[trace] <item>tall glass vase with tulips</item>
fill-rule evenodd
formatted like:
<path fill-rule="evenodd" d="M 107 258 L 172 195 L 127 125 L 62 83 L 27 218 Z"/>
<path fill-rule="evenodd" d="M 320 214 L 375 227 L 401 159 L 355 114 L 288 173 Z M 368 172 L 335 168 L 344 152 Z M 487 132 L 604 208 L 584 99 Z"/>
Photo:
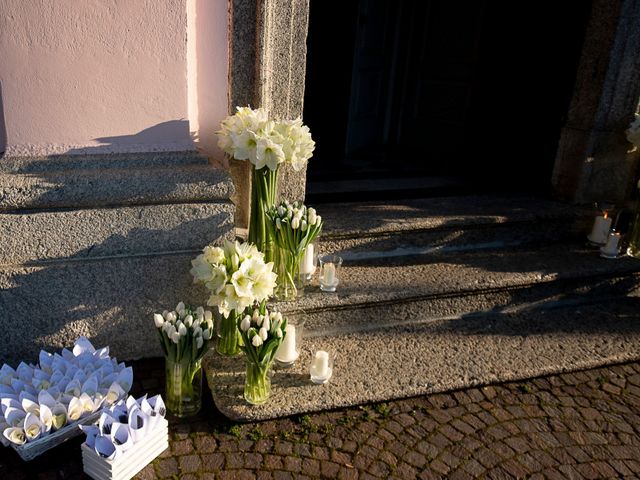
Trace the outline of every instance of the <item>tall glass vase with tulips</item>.
<path fill-rule="evenodd" d="M 238 160 L 249 161 L 253 166 L 251 201 L 251 212 L 248 241 L 256 245 L 259 250 L 264 253 L 267 261 L 272 261 L 272 241 L 268 235 L 266 211 L 277 202 L 278 172 L 281 165 L 288 164 L 296 171 L 303 170 L 315 147 L 308 127 L 304 125 L 300 119 L 292 120 L 270 120 L 265 110 L 246 107 L 237 107 L 236 113 L 227 117 L 221 124 L 221 129 L 217 132 L 220 148 L 232 157 Z"/>
<path fill-rule="evenodd" d="M 265 403 L 269 398 L 271 391 L 270 371 L 275 355 L 285 336 L 287 321 L 280 312 L 269 311 L 266 306 L 266 301 L 262 303 L 254 309 L 248 308 L 243 317 L 238 323 L 238 327 L 243 339 L 243 350 L 246 355 L 246 376 L 244 392 L 244 398 L 250 403 L 256 405 Z"/>
<path fill-rule="evenodd" d="M 268 227 L 275 242 L 275 266 L 278 277 L 278 283 L 275 294 L 279 300 L 288 301 L 294 300 L 299 294 L 303 281 L 300 276 L 300 264 L 306 248 L 317 238 L 321 231 L 323 223 L 321 216 L 317 214 L 314 208 L 308 208 L 301 202 L 290 203 L 285 200 L 278 205 L 273 207 L 267 211 Z"/>
<path fill-rule="evenodd" d="M 213 333 L 212 311 L 206 311 L 201 307 L 193 309 L 181 302 L 176 307 L 175 311 L 154 314 L 154 321 L 165 357 L 166 389 L 166 406 L 171 413 L 179 417 L 184 417 L 197 414 L 201 407 L 202 383 L 201 360 L 208 350 Z"/>

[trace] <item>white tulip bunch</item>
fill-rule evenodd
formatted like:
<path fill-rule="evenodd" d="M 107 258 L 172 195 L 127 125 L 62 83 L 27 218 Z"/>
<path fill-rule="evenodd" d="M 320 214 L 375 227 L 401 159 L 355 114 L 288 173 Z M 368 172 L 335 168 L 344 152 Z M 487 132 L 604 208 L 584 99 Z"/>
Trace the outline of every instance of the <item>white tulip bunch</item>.
<path fill-rule="evenodd" d="M 242 336 L 244 345 L 242 348 L 251 362 L 257 365 L 266 365 L 271 363 L 275 354 L 284 338 L 287 321 L 280 312 L 273 311 L 269 311 L 266 306 L 266 302 L 262 302 L 258 307 L 253 309 L 249 308 L 245 310 L 244 315 L 239 318 L 238 323 L 238 328 Z"/>
<path fill-rule="evenodd" d="M 233 310 L 238 314 L 256 302 L 261 302 L 273 295 L 277 276 L 273 271 L 273 263 L 265 263 L 263 254 L 252 244 L 226 241 L 223 248 L 211 246 L 205 247 L 202 254 L 198 255 L 192 262 L 193 267 L 190 271 L 194 278 L 194 283 L 203 283 L 207 289 L 212 292 L 207 303 L 210 306 L 217 306 L 220 313 L 227 319 Z"/>
<path fill-rule="evenodd" d="M 0 368 L 0 402 L 2 413 L 0 420 L 0 440 L 5 446 L 9 444 L 22 445 L 47 436 L 53 432 L 78 421 L 105 406 L 111 405 L 123 398 L 130 389 L 133 381 L 133 370 L 109 356 L 108 346 L 97 350 L 86 337 L 80 337 L 75 343 L 72 350 L 63 349 L 60 354 L 41 351 L 39 357 L 39 364 L 33 365 L 22 362 L 15 370 L 6 364 Z"/>
<path fill-rule="evenodd" d="M 208 350 L 208 344 L 213 336 L 213 319 L 211 311 L 205 311 L 203 307 L 199 307 L 194 310 L 180 301 L 173 312 L 165 311 L 161 314 L 154 313 L 154 322 L 159 334 L 162 348 L 166 357 L 178 362 L 184 359 L 192 363 L 198 362 Z"/>
<path fill-rule="evenodd" d="M 312 140 L 309 128 L 302 123 L 301 119 L 278 121 L 269 120 L 266 111 L 262 109 L 253 110 L 248 107 L 237 107 L 237 112 L 223 120 L 220 131 L 216 132 L 219 138 L 218 144 L 222 150 L 237 160 L 249 160 L 257 171 L 266 167 L 273 172 L 283 163 L 288 163 L 297 171 L 302 170 L 313 153 L 316 143 Z"/>
<path fill-rule="evenodd" d="M 273 207 L 267 211 L 268 223 L 271 235 L 279 247 L 283 248 L 297 256 L 301 255 L 305 248 L 317 238 L 321 231 L 323 224 L 321 216 L 317 214 L 316 209 L 307 207 L 301 202 L 297 202 L 291 203 L 284 199 L 279 205 Z"/>

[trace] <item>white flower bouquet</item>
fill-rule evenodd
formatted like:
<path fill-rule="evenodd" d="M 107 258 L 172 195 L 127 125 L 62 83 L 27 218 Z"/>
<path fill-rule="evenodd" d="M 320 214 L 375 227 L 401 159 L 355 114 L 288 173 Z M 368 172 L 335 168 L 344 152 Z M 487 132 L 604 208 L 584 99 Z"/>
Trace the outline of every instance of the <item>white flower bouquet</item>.
<path fill-rule="evenodd" d="M 247 363 L 244 397 L 251 404 L 262 404 L 266 402 L 270 394 L 271 388 L 269 373 L 274 357 L 286 334 L 287 321 L 280 312 L 269 312 L 266 306 L 266 302 L 262 302 L 259 307 L 254 309 L 248 308 L 242 318 L 238 320 L 238 328 L 242 336 L 243 342 L 242 348 L 246 355 Z"/>
<path fill-rule="evenodd" d="M 96 350 L 88 339 L 81 337 L 75 343 L 72 350 L 63 349 L 60 354 L 40 351 L 38 365 L 21 363 L 15 370 L 5 363 L 0 370 L 0 402 L 2 413 L 0 420 L 0 440 L 5 446 L 12 444 L 23 458 L 30 459 L 76 434 L 75 425 L 91 421 L 103 407 L 111 405 L 125 396 L 132 386 L 133 370 L 109 356 L 109 347 Z"/>
<path fill-rule="evenodd" d="M 307 248 L 320 234 L 323 224 L 321 216 L 317 214 L 314 208 L 308 208 L 301 202 L 290 203 L 285 200 L 278 205 L 273 207 L 267 211 L 268 227 L 277 248 L 275 249 L 276 271 L 278 275 L 278 285 L 276 291 L 276 297 L 282 300 L 292 300 L 296 298 L 300 288 L 303 283 L 300 277 L 300 263 Z"/>
<path fill-rule="evenodd" d="M 221 317 L 219 321 L 217 351 L 224 355 L 234 355 L 240 352 L 240 336 L 237 330 L 237 319 L 244 310 L 255 303 L 264 301 L 273 295 L 277 276 L 273 271 L 273 263 L 265 263 L 263 254 L 252 244 L 226 241 L 224 247 L 207 246 L 192 262 L 191 273 L 196 283 L 202 283 L 211 293 L 207 305 L 217 307 Z"/>
<path fill-rule="evenodd" d="M 227 117 L 221 124 L 221 130 L 217 132 L 220 148 L 229 155 L 238 160 L 247 160 L 254 166 L 251 207 L 251 215 L 248 240 L 256 245 L 266 256 L 267 260 L 271 260 L 270 245 L 265 223 L 265 210 L 276 203 L 278 171 L 281 164 L 289 164 L 296 171 L 302 170 L 313 153 L 315 146 L 308 127 L 304 125 L 300 119 L 276 121 L 270 120 L 265 110 L 261 109 L 252 110 L 248 107 L 237 107 L 237 112 Z"/>
<path fill-rule="evenodd" d="M 166 378 L 166 392 L 167 406 L 171 412 L 177 416 L 182 417 L 196 414 L 200 410 L 202 381 L 201 360 L 208 350 L 209 342 L 213 335 L 213 320 L 211 311 L 206 311 L 201 307 L 193 309 L 180 302 L 174 311 L 169 312 L 165 310 L 162 314 L 154 314 L 154 322 L 160 338 L 160 342 L 165 356 Z"/>

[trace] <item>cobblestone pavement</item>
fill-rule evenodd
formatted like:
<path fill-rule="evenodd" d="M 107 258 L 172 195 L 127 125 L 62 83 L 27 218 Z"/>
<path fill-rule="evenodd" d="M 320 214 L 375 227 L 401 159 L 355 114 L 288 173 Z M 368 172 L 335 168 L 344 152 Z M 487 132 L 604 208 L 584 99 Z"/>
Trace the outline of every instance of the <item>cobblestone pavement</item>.
<path fill-rule="evenodd" d="M 550 376 L 531 380 L 428 396 L 252 424 L 234 424 L 227 421 L 217 412 L 208 396 L 201 415 L 188 421 L 171 421 L 170 448 L 137 476 L 142 479 L 165 478 L 256 478 L 260 479 L 313 478 L 468 478 L 640 478 L 640 361 L 574 373 Z M 23 463 L 11 449 L 0 449 L 0 479 L 28 479 L 83 478 L 79 437 L 29 463 Z M 137 382 L 133 393 L 161 391 L 163 381 L 162 360 L 147 360 L 133 363 Z"/>

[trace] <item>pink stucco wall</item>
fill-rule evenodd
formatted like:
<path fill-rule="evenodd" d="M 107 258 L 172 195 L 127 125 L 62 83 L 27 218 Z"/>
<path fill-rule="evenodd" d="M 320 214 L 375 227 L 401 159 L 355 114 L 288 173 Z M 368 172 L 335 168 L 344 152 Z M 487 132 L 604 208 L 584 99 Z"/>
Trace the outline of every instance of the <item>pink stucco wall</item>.
<path fill-rule="evenodd" d="M 213 0 L 207 2 L 218 7 L 202 15 L 201 32 L 190 32 L 187 11 L 195 0 L 1 0 L 0 5 L 0 116 L 0 141 L 5 135 L 6 155 L 43 155 L 61 153 L 86 153 L 183 150 L 195 148 L 190 136 L 199 129 L 196 119 L 189 125 L 188 88 L 200 88 L 189 80 L 188 36 L 191 43 L 207 31 L 221 45 L 210 45 L 209 58 L 204 64 L 224 65 L 208 77 L 209 89 L 220 93 L 225 105 L 216 105 L 217 95 L 209 104 L 214 110 L 211 114 L 219 120 L 226 114 L 226 29 L 226 0 Z M 189 95 L 200 96 L 196 90 Z"/>

